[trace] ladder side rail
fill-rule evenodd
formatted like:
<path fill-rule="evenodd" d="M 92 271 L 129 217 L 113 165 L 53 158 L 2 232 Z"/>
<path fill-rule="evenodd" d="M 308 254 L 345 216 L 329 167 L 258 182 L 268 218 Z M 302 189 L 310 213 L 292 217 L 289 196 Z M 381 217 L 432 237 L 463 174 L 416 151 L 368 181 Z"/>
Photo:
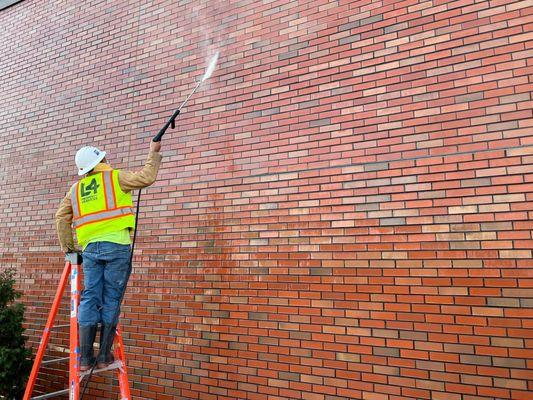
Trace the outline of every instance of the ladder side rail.
<path fill-rule="evenodd" d="M 71 264 L 68 260 L 66 263 L 60 279 L 60 283 L 56 291 L 55 297 L 53 301 L 52 308 L 49 314 L 38 349 L 26 387 L 23 400 L 29 400 L 33 391 L 41 364 L 50 336 L 50 332 L 53 327 L 53 324 L 59 308 L 61 300 L 71 269 Z"/>
<path fill-rule="evenodd" d="M 117 370 L 120 392 L 121 396 L 121 400 L 131 400 L 131 398 L 126 362 L 122 333 L 120 325 L 117 325 L 115 338 L 114 343 L 114 352 L 118 357 L 122 364 L 122 366 Z"/>
<path fill-rule="evenodd" d="M 78 337 L 78 309 L 80 301 L 80 264 L 78 262 L 72 264 L 71 273 L 71 295 L 70 318 L 70 345 L 69 380 L 70 400 L 78 400 L 80 396 L 80 381 L 79 377 L 80 367 L 80 351 Z"/>

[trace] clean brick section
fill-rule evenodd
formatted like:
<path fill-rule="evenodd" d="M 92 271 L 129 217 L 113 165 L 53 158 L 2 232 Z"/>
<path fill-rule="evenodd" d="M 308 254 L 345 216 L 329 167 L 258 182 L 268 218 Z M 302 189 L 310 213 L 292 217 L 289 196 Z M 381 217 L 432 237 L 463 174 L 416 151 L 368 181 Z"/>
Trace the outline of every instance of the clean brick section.
<path fill-rule="evenodd" d="M 533 127 L 531 90 L 531 49 L 533 10 L 530 1 L 417 1 L 285 1 L 77 2 L 46 3 L 26 0 L 0 12 L 3 35 L 0 66 L 2 72 L 0 233 L 1 265 L 17 267 L 27 309 L 29 343 L 36 347 L 63 265 L 54 230 L 53 214 L 70 183 L 76 180 L 73 156 L 80 145 L 95 144 L 106 150 L 114 167 L 135 168 L 142 164 L 148 141 L 199 78 L 211 50 L 221 50 L 219 69 L 178 119 L 178 130 L 168 132 L 162 144 L 165 157 L 158 183 L 144 192 L 134 274 L 125 300 L 123 325 L 134 399 L 296 399 L 329 400 L 366 399 L 530 399 L 533 384 L 531 260 Z M 43 368 L 38 390 L 64 387 L 64 368 Z M 107 399 L 116 387 L 109 377 L 95 378 L 89 389 L 92 399 Z M 68 345 L 66 334 L 54 338 L 56 356 Z"/>

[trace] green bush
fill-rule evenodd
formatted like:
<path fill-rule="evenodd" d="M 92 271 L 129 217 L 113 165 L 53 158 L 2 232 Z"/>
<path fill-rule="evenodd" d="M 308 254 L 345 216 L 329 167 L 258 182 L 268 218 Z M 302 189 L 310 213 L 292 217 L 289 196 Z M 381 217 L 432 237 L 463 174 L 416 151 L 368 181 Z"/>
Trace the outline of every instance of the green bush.
<path fill-rule="evenodd" d="M 26 339 L 23 335 L 24 329 L 22 325 L 24 318 L 24 305 L 20 303 L 14 303 L 22 294 L 14 289 L 14 269 L 7 269 L 0 273 L 0 397 L 11 400 L 21 399 L 24 391 L 26 382 L 32 367 L 31 350 L 25 347 Z"/>

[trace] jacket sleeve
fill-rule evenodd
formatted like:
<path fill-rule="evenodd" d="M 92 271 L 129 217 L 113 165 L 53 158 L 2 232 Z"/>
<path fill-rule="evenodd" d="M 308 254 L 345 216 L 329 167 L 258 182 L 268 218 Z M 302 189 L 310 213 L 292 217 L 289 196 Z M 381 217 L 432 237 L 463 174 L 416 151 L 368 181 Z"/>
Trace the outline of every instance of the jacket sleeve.
<path fill-rule="evenodd" d="M 124 171 L 120 170 L 118 178 L 121 189 L 125 192 L 129 192 L 132 190 L 144 188 L 153 184 L 156 180 L 162 157 L 159 152 L 150 151 L 144 167 L 140 170 L 136 172 Z"/>
<path fill-rule="evenodd" d="M 65 252 L 69 252 L 75 250 L 72 228 L 71 227 L 73 216 L 71 195 L 71 191 L 69 190 L 63 199 L 55 215 L 56 228 L 61 248 Z"/>

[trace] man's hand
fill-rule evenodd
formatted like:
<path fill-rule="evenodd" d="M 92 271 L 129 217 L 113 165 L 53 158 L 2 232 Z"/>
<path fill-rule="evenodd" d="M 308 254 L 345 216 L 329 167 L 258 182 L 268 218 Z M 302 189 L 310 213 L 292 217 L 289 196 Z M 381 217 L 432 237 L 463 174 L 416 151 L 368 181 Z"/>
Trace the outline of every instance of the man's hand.
<path fill-rule="evenodd" d="M 155 152 L 159 152 L 161 148 L 161 141 L 157 142 L 150 141 L 150 150 Z"/>

